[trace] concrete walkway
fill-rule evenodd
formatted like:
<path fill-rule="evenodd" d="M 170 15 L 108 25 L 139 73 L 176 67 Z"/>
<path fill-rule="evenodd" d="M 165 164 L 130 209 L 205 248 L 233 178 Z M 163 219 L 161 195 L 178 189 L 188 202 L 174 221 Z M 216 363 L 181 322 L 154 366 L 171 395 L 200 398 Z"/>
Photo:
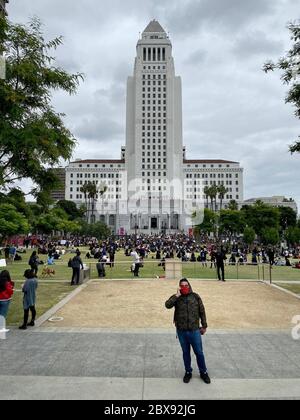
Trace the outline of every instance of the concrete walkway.
<path fill-rule="evenodd" d="M 195 359 L 193 356 L 194 376 L 190 384 L 182 384 L 182 378 L 184 373 L 181 350 L 173 330 L 142 330 L 110 332 L 105 330 L 39 328 L 23 332 L 16 330 L 10 332 L 7 340 L 0 340 L 1 380 L 0 399 L 66 399 L 135 400 L 168 399 L 172 400 L 231 399 L 300 399 L 300 340 L 294 340 L 290 332 L 276 331 L 240 332 L 224 331 L 210 331 L 204 338 L 204 348 L 212 384 L 207 386 L 200 380 L 197 372 Z"/>

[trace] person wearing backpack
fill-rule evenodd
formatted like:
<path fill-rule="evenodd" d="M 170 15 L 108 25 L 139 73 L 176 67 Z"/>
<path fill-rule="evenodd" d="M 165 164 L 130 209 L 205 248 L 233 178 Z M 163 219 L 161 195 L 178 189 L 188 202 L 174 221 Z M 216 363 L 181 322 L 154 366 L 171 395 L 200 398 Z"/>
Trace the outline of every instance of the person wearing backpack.
<path fill-rule="evenodd" d="M 80 277 L 80 268 L 84 269 L 82 261 L 80 257 L 81 253 L 79 250 L 76 252 L 76 256 L 72 259 L 72 263 L 71 264 L 73 272 L 72 275 L 71 286 L 80 284 L 79 283 Z"/>
<path fill-rule="evenodd" d="M 180 280 L 179 287 L 176 294 L 172 296 L 166 301 L 165 305 L 167 309 L 171 309 L 175 306 L 174 323 L 176 327 L 178 336 L 183 353 L 183 357 L 185 368 L 185 375 L 183 379 L 183 383 L 189 383 L 192 377 L 191 356 L 191 345 L 196 356 L 201 379 L 207 384 L 211 384 L 211 381 L 208 374 L 203 351 L 201 335 L 205 335 L 207 328 L 207 323 L 205 309 L 202 301 L 199 295 L 193 292 L 192 288 L 188 280 L 184 278 L 185 279 Z M 201 329 L 200 326 L 200 319 L 201 321 Z"/>

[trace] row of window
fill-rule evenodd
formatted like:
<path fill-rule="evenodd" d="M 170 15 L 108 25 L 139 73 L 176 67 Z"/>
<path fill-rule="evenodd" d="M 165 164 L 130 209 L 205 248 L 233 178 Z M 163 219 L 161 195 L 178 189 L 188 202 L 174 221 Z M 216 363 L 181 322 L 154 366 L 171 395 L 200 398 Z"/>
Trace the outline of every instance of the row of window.
<path fill-rule="evenodd" d="M 159 150 L 164 149 L 162 150 L 167 150 L 166 142 L 167 142 L 166 140 L 162 140 L 158 139 L 157 142 L 158 144 L 157 149 Z M 149 138 L 147 141 L 148 144 L 147 149 L 148 150 L 156 150 L 156 140 L 152 138 L 152 143 L 154 143 L 150 145 L 151 141 Z M 144 138 L 143 141 L 142 150 L 146 150 L 146 146 L 145 144 L 146 140 Z M 162 147 L 161 142 L 163 142 L 163 146 Z"/>
<path fill-rule="evenodd" d="M 108 165 L 102 164 L 104 165 L 93 164 L 95 165 L 86 164 L 88 165 L 84 166 L 81 164 L 79 164 L 79 168 L 83 168 L 84 167 L 89 168 L 93 167 L 94 168 L 102 167 L 103 168 L 121 168 L 121 165 L 114 165 L 112 164 Z"/>
<path fill-rule="evenodd" d="M 154 158 L 152 159 L 152 163 L 159 163 L 157 164 L 166 163 L 167 161 L 167 159 L 163 158 L 165 159 L 157 158 L 158 159 Z M 149 158 L 146 160 L 145 158 L 142 159 L 142 163 L 148 162 L 146 163 L 151 163 L 151 159 Z M 144 157 L 144 154 L 143 155 Z"/>
<path fill-rule="evenodd" d="M 166 93 L 162 94 L 160 93 L 156 95 L 156 93 L 148 93 L 146 97 L 146 94 L 144 93 L 143 92 L 142 97 L 144 100 L 147 96 L 148 99 L 158 99 L 156 98 L 161 99 L 161 98 L 166 99 L 167 97 Z M 165 101 L 164 104 L 166 103 Z"/>
<path fill-rule="evenodd" d="M 156 88 L 156 86 L 145 88 L 147 87 L 144 87 L 142 88 L 142 92 L 167 92 L 167 91 L 166 87 L 162 88 L 160 87 Z"/>
<path fill-rule="evenodd" d="M 161 166 L 157 166 L 157 167 L 156 169 L 156 165 L 152 165 L 152 168 L 151 165 L 149 165 L 148 163 L 147 168 L 146 167 L 146 165 L 144 164 L 142 164 L 142 169 L 155 169 L 159 170 L 163 169 L 167 169 L 167 166 L 165 165 Z M 166 176 L 165 174 L 164 176 Z"/>
<path fill-rule="evenodd" d="M 99 173 L 77 173 L 77 178 L 84 178 L 88 179 L 93 178 L 119 178 L 121 174 L 117 173 Z M 69 178 L 73 178 L 75 174 L 71 173 Z"/>
<path fill-rule="evenodd" d="M 159 111 L 156 115 L 156 112 L 151 113 L 149 112 L 148 111 L 147 116 L 145 112 L 143 112 L 142 115 L 143 118 L 160 118 L 164 117 L 162 118 L 167 118 L 167 114 L 165 111 L 163 114 L 160 112 Z"/>
<path fill-rule="evenodd" d="M 143 80 L 147 80 L 145 79 L 152 80 L 166 80 L 167 78 L 166 74 L 165 74 L 159 75 L 161 74 L 155 75 L 156 74 L 152 75 L 149 75 L 148 73 L 147 78 L 145 74 L 143 74 L 142 77 Z"/>
<path fill-rule="evenodd" d="M 158 131 L 157 136 L 158 137 L 160 138 L 158 139 L 159 141 L 162 136 L 164 138 L 164 142 L 166 142 L 167 133 L 165 132 L 163 132 L 163 135 L 160 131 L 159 133 Z M 147 137 L 156 137 L 156 132 L 147 132 Z M 142 132 L 142 136 L 144 140 L 146 136 L 146 132 Z"/>
<path fill-rule="evenodd" d="M 146 80 L 143 80 L 142 82 L 142 86 L 165 86 L 167 85 L 167 81 L 165 80 L 161 81 L 163 80 L 150 79 L 150 77 L 146 83 Z"/>
<path fill-rule="evenodd" d="M 203 185 L 207 186 L 209 185 L 213 186 L 211 185 L 226 185 L 226 186 L 230 185 L 230 186 L 234 185 L 232 181 L 203 181 Z M 237 181 L 235 185 L 239 185 L 239 184 Z"/>
<path fill-rule="evenodd" d="M 152 100 L 151 102 L 151 100 L 147 100 L 147 105 L 157 106 L 156 105 L 156 99 Z M 158 105 L 161 105 L 162 103 L 161 99 L 160 98 L 157 102 Z M 142 105 L 146 105 L 146 101 L 145 98 L 142 102 Z M 166 105 L 167 103 L 167 102 L 165 99 L 163 102 L 163 105 Z"/>
<path fill-rule="evenodd" d="M 156 130 L 160 131 L 162 130 L 162 126 L 158 126 L 158 127 L 153 126 L 152 129 L 152 131 L 156 131 Z M 163 127 L 164 134 L 166 134 L 167 126 L 166 125 L 164 126 Z M 147 126 L 147 131 L 150 131 L 151 130 L 151 126 Z M 142 130 L 144 131 L 146 130 L 146 126 L 142 126 Z"/>
<path fill-rule="evenodd" d="M 157 61 L 166 61 L 166 48 L 164 47 L 160 48 L 162 47 L 147 47 L 149 48 L 144 47 L 143 50 L 143 61 L 148 61 L 152 62 Z"/>
<path fill-rule="evenodd" d="M 204 189 L 200 188 L 195 188 L 196 187 L 192 188 L 186 188 L 185 191 L 188 192 L 200 192 Z M 228 188 L 228 192 L 233 192 L 233 189 L 232 188 Z M 235 192 L 239 192 L 239 188 L 237 188 L 236 187 Z"/>
<path fill-rule="evenodd" d="M 119 192 L 119 188 L 117 187 L 115 188 L 111 187 L 113 188 L 108 188 L 107 192 L 106 191 L 105 197 L 107 197 L 107 193 L 116 191 L 117 192 Z M 73 190 L 73 187 L 70 187 L 70 192 L 71 192 L 75 191 L 75 187 Z M 80 188 L 78 186 L 76 189 L 77 192 L 80 192 Z M 97 199 L 101 197 L 102 196 L 97 194 L 96 197 Z"/>
<path fill-rule="evenodd" d="M 142 152 L 142 156 L 144 157 L 148 156 L 146 157 L 151 157 L 151 156 L 155 157 L 156 155 L 156 151 L 152 151 L 152 154 L 151 152 L 147 152 L 147 154 L 146 156 L 146 152 Z M 159 152 L 161 151 L 157 152 L 157 156 L 159 156 L 163 155 L 165 157 L 167 156 L 166 152 Z M 154 146 L 153 147 L 154 149 Z"/>
<path fill-rule="evenodd" d="M 188 179 L 195 178 L 226 178 L 233 178 L 233 174 L 229 173 L 224 174 L 224 173 L 219 174 L 213 173 L 207 174 L 209 173 L 198 174 L 194 174 L 190 173 L 192 174 L 186 174 L 186 178 Z M 235 174 L 235 178 L 238 178 L 238 174 Z"/>
<path fill-rule="evenodd" d="M 122 181 L 117 181 L 119 180 L 113 181 L 115 180 L 111 181 L 113 180 L 108 180 L 104 183 L 107 185 L 122 185 Z M 75 183 L 72 179 L 70 182 L 70 185 L 80 185 L 82 186 L 86 184 L 86 182 L 82 181 L 78 181 Z M 96 185 L 98 184 L 96 182 L 92 182 Z"/>
<path fill-rule="evenodd" d="M 153 172 L 153 177 L 158 176 L 160 177 L 161 176 L 161 172 L 155 173 L 157 172 Z M 146 173 L 144 172 L 142 172 L 142 176 L 145 177 L 146 175 Z M 165 171 L 163 174 L 164 178 L 165 176 L 166 178 L 167 174 Z M 149 177 L 151 176 L 151 172 L 148 172 L 147 175 Z M 145 180 L 142 181 L 145 182 Z"/>
<path fill-rule="evenodd" d="M 209 181 L 185 181 L 186 185 L 197 185 L 201 184 L 205 185 L 209 185 Z M 217 181 L 212 181 L 211 180 L 210 185 L 233 185 L 233 182 L 231 181 L 221 181 L 215 182 Z M 239 184 L 239 182 L 237 181 L 235 181 L 235 185 L 238 186 Z"/>
<path fill-rule="evenodd" d="M 191 195 L 191 194 L 186 196 L 187 199 L 193 199 L 195 200 L 200 199 L 199 195 Z M 223 198 L 226 200 L 231 200 L 233 199 L 233 195 L 231 194 L 229 195 L 227 195 Z M 238 195 L 234 196 L 237 197 L 234 199 L 239 200 L 240 198 L 240 196 Z M 204 196 L 202 196 L 202 199 L 204 200 L 207 198 Z"/>
<path fill-rule="evenodd" d="M 157 125 L 155 124 L 159 125 L 168 123 L 167 122 L 166 119 L 162 120 L 160 119 L 156 120 L 154 119 L 152 120 L 148 119 L 147 122 L 144 118 L 142 121 L 142 124 L 150 124 Z"/>
<path fill-rule="evenodd" d="M 143 69 L 146 70 L 162 70 L 160 69 L 165 70 L 166 68 L 166 66 L 162 65 L 164 66 L 143 66 Z"/>

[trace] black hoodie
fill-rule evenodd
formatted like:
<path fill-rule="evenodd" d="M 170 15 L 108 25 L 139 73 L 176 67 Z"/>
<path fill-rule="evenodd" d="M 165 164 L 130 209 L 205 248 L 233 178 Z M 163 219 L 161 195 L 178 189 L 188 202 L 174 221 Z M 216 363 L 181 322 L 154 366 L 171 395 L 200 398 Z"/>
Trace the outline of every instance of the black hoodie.
<path fill-rule="evenodd" d="M 207 328 L 207 325 L 205 309 L 202 301 L 199 295 L 193 292 L 192 288 L 189 282 L 185 280 L 190 286 L 190 292 L 187 296 L 182 295 L 178 297 L 175 295 L 171 296 L 166 302 L 165 305 L 167 309 L 175 308 L 174 321 L 175 325 L 178 330 L 187 330 L 194 331 L 200 328 L 200 318 L 201 320 L 201 324 L 203 328 Z"/>

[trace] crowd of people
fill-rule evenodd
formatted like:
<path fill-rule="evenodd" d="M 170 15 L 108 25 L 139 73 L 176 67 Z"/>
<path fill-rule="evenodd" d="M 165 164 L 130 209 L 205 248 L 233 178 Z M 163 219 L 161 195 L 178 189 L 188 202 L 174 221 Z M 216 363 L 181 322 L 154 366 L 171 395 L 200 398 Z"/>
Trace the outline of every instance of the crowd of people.
<path fill-rule="evenodd" d="M 115 266 L 117 252 L 123 252 L 125 256 L 132 258 L 131 269 L 134 277 L 139 277 L 140 270 L 144 265 L 145 259 L 157 260 L 157 265 L 165 269 L 166 260 L 176 258 L 185 263 L 199 263 L 199 267 L 216 269 L 219 281 L 225 281 L 225 265 L 263 264 L 292 266 L 291 258 L 300 259 L 300 247 L 295 247 L 291 249 L 283 248 L 262 247 L 257 245 L 251 248 L 241 243 L 219 244 L 212 240 L 200 243 L 190 236 L 182 234 L 175 235 L 134 235 L 123 237 L 111 237 L 105 240 L 99 241 L 94 238 L 84 237 L 80 238 L 76 237 L 65 240 L 54 240 L 47 238 L 41 238 L 30 241 L 24 238 L 23 248 L 9 243 L 2 249 L 6 262 L 10 264 L 17 259 L 18 255 L 30 250 L 30 256 L 28 260 L 29 269 L 24 272 L 25 283 L 22 288 L 24 295 L 23 303 L 24 309 L 24 320 L 20 328 L 25 329 L 29 326 L 34 325 L 36 313 L 35 308 L 35 293 L 37 286 L 38 271 L 41 264 L 54 265 L 56 260 L 61 259 L 66 253 L 75 255 L 69 261 L 69 265 L 72 269 L 71 285 L 79 285 L 80 271 L 84 268 L 80 248 L 88 247 L 85 258 L 97 260 L 96 267 L 100 278 L 106 276 L 106 268 Z M 6 318 L 8 310 L 14 291 L 14 284 L 10 277 L 9 271 L 3 270 L 0 274 L 0 316 Z M 47 262 L 42 262 L 42 256 L 47 256 Z M 300 269 L 300 261 L 293 266 Z M 28 323 L 29 311 L 32 315 L 31 321 Z"/>

